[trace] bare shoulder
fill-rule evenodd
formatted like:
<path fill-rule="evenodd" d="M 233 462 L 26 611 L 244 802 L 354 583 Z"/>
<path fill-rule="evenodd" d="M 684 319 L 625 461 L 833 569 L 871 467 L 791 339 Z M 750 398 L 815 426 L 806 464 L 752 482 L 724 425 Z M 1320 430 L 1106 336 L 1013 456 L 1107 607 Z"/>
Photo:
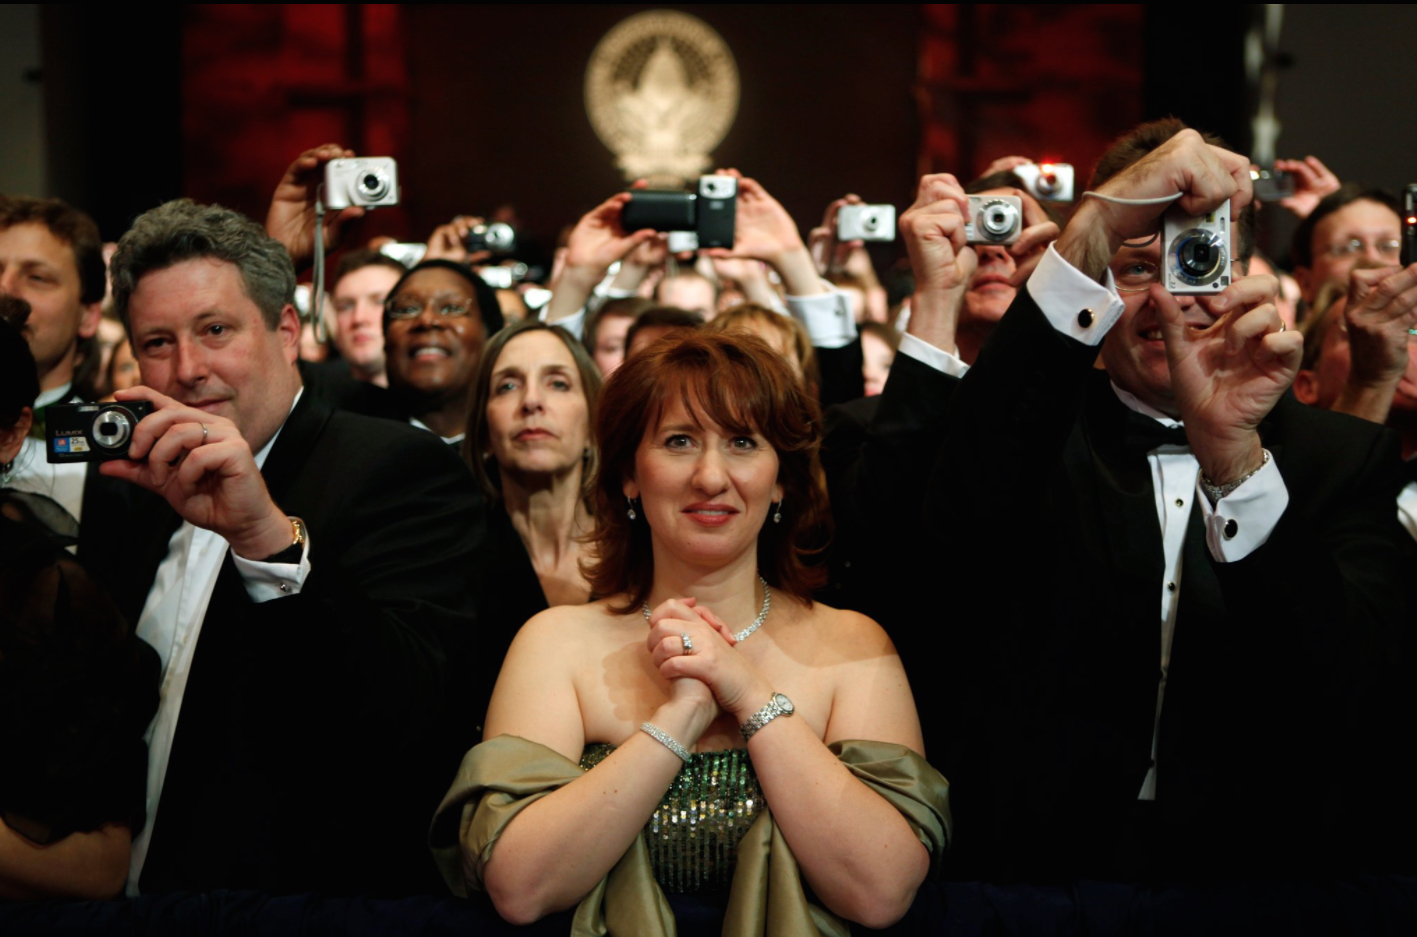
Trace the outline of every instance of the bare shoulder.
<path fill-rule="evenodd" d="M 896 649 L 884 629 L 875 620 L 856 612 L 832 607 L 816 601 L 810 607 L 802 603 L 794 603 L 792 619 L 793 631 L 815 643 L 842 663 L 858 660 L 897 656 Z"/>
<path fill-rule="evenodd" d="M 527 621 L 518 632 L 512 647 L 540 651 L 563 649 L 575 654 L 583 652 L 606 637 L 606 632 L 613 627 L 615 617 L 609 614 L 603 603 L 592 603 L 584 605 L 566 605 L 553 607 L 541 612 Z"/>

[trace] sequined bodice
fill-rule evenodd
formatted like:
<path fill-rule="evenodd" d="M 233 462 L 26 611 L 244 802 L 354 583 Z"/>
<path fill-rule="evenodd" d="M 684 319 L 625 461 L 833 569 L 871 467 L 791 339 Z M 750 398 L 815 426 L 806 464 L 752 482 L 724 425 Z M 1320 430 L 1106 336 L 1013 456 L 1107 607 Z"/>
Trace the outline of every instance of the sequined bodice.
<path fill-rule="evenodd" d="M 644 834 L 654 875 L 664 891 L 678 893 L 727 891 L 732 881 L 738 842 L 765 807 L 763 795 L 745 748 L 693 753 L 692 762 L 681 769 L 645 827 Z M 614 751 L 612 745 L 596 744 L 585 747 L 580 763 L 588 771 Z"/>

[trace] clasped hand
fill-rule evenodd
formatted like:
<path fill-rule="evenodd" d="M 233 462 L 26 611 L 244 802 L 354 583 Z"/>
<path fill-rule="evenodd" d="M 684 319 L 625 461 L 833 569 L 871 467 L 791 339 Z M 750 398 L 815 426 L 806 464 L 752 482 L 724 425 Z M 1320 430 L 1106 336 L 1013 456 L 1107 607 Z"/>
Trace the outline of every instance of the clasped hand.
<path fill-rule="evenodd" d="M 671 685 L 671 699 L 685 698 L 717 708 L 740 719 L 760 707 L 773 691 L 746 659 L 734 652 L 737 641 L 731 628 L 710 610 L 700 606 L 691 598 L 667 600 L 652 611 L 646 645 L 654 666 Z M 686 652 L 683 635 L 688 635 L 692 650 Z"/>
<path fill-rule="evenodd" d="M 127 459 L 101 463 L 100 473 L 139 485 L 164 497 L 184 520 L 224 537 L 238 556 L 259 560 L 279 552 L 291 543 L 291 523 L 272 500 L 249 446 L 232 420 L 184 405 L 147 387 L 140 386 L 114 394 L 119 401 L 148 400 L 156 408 L 135 427 Z"/>

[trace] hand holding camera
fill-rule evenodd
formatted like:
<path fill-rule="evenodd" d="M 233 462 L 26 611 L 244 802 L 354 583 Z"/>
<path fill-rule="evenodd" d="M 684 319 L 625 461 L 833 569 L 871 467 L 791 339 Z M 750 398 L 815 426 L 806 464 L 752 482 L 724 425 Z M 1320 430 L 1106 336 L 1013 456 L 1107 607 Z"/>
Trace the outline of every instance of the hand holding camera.
<path fill-rule="evenodd" d="M 125 480 L 162 495 L 184 520 L 226 538 L 236 555 L 257 560 L 276 554 L 291 544 L 291 523 L 273 502 L 249 446 L 232 420 L 186 406 L 145 386 L 116 393 L 117 402 L 136 411 L 145 403 L 152 411 L 131 428 L 127 457 L 101 462 L 100 473 Z"/>
<path fill-rule="evenodd" d="M 1277 171 L 1290 174 L 1293 179 L 1293 193 L 1278 199 L 1278 203 L 1301 218 L 1307 217 L 1324 197 L 1338 190 L 1341 184 L 1337 176 L 1316 157 L 1308 156 L 1301 160 L 1276 160 L 1274 166 Z"/>
<path fill-rule="evenodd" d="M 476 252 L 469 250 L 468 237 L 473 228 L 486 227 L 485 222 L 479 217 L 459 215 L 450 222 L 435 229 L 428 239 L 424 259 L 444 259 L 460 263 L 475 264 L 490 259 L 493 253 L 484 246 Z"/>
<path fill-rule="evenodd" d="M 622 215 L 624 206 L 631 200 L 631 193 L 623 192 L 612 196 L 580 219 L 569 236 L 561 266 L 551 287 L 553 296 L 546 308 L 546 321 L 555 322 L 573 315 L 583 307 L 595 286 L 604 278 L 611 264 L 623 259 L 639 246 L 657 234 L 653 228 L 644 228 L 631 232 L 626 230 Z"/>
<path fill-rule="evenodd" d="M 1106 183 L 1093 198 L 1084 198 L 1057 243 L 1057 251 L 1072 265 L 1094 279 L 1100 279 L 1122 242 L 1152 237 L 1158 233 L 1158 220 L 1173 204 L 1193 218 L 1211 213 L 1223 202 L 1229 200 L 1232 214 L 1247 206 L 1253 197 L 1248 160 L 1243 156 L 1206 143 L 1197 131 L 1185 129 Z"/>
<path fill-rule="evenodd" d="M 1165 344 L 1174 396 L 1192 448 L 1205 474 L 1214 485 L 1222 485 L 1245 476 L 1263 464 L 1257 427 L 1292 383 L 1302 357 L 1303 339 L 1297 331 L 1286 331 L 1274 305 L 1279 282 L 1272 276 L 1250 276 L 1236 280 L 1218 296 L 1189 301 L 1185 306 L 1157 283 L 1149 288 Z"/>
<path fill-rule="evenodd" d="M 709 257 L 734 257 L 760 260 L 776 269 L 788 296 L 807 296 L 827 292 L 828 288 L 822 281 L 793 220 L 783 207 L 756 180 L 744 176 L 735 169 L 726 169 L 723 174 L 737 180 L 736 235 L 732 250 L 720 248 L 703 251 Z"/>
<path fill-rule="evenodd" d="M 266 221 L 266 232 L 284 245 L 298 268 L 311 261 L 314 252 L 315 206 L 317 191 L 326 178 L 326 166 L 333 161 L 354 158 L 353 151 L 331 143 L 305 151 L 287 169 L 274 193 Z M 346 201 L 338 209 L 327 212 L 324 219 L 324 241 L 327 249 L 337 245 L 340 230 L 346 222 L 363 216 L 366 209 L 359 204 Z M 327 208 L 335 209 L 335 205 L 327 201 Z"/>

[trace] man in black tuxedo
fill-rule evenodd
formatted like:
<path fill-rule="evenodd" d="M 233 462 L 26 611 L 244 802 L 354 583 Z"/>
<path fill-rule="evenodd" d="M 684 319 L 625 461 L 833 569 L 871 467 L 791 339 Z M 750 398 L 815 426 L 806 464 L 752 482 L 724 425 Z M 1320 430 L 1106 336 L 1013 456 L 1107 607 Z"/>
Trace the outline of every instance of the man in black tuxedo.
<path fill-rule="evenodd" d="M 901 571 L 917 592 L 886 625 L 915 671 L 929 756 L 952 781 L 955 875 L 988 877 L 1308 874 L 1358 866 L 1389 868 L 1411 820 L 1395 790 L 1404 758 L 1394 743 L 1413 714 L 1396 674 L 1408 612 L 1400 586 L 1415 557 L 1391 509 L 1402 479 L 1393 435 L 1359 421 L 1306 409 L 1286 393 L 1302 354 L 1299 336 L 1284 331 L 1272 304 L 1274 279 L 1241 275 L 1213 298 L 1172 297 L 1157 284 L 1162 255 L 1155 234 L 1170 196 L 1193 215 L 1230 200 L 1237 217 L 1251 198 L 1247 162 L 1172 122 L 1144 127 L 1102 159 L 1092 189 L 1152 205 L 1084 200 L 961 381 L 901 355 L 887 385 L 866 458 L 914 438 L 916 460 L 933 460 L 915 559 Z M 918 511 L 898 487 L 890 489 L 901 513 Z"/>
<path fill-rule="evenodd" d="M 293 306 L 294 271 L 285 249 L 248 219 L 225 209 L 178 201 L 147 212 L 127 232 L 112 263 L 115 303 L 132 339 L 145 384 L 117 396 L 155 406 L 134 432 L 128 459 L 103 463 L 101 473 L 118 492 L 93 492 L 80 554 L 110 587 L 140 634 L 160 651 L 164 669 L 162 704 L 150 732 L 148 827 L 135 843 L 129 892 L 242 887 L 272 892 L 414 893 L 438 888 L 424 844 L 427 822 L 462 752 L 474 742 L 475 716 L 446 712 L 475 619 L 466 573 L 482 536 L 481 504 L 470 475 L 449 447 L 406 425 L 328 410 L 304 391 L 295 365 L 300 325 Z"/>

